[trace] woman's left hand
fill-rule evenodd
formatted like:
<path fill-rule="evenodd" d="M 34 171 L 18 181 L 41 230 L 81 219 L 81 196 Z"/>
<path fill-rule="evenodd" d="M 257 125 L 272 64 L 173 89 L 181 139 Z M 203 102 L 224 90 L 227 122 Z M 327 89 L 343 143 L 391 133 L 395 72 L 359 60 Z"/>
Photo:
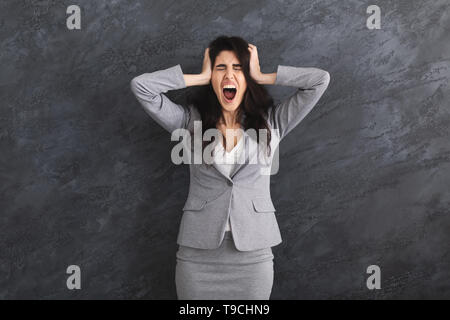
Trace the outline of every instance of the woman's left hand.
<path fill-rule="evenodd" d="M 261 78 L 262 73 L 261 73 L 258 55 L 257 48 L 257 47 L 252 44 L 248 43 L 248 48 L 250 52 L 250 74 L 252 78 L 256 81 L 259 81 Z"/>

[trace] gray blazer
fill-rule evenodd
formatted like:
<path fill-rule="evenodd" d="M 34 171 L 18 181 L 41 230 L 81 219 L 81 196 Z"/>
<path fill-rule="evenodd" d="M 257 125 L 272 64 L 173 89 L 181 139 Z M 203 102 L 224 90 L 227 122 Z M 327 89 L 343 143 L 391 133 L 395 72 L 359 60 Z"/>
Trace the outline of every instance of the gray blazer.
<path fill-rule="evenodd" d="M 237 165 L 228 178 L 213 164 L 212 169 L 203 162 L 199 164 L 190 163 L 190 183 L 188 196 L 184 206 L 177 239 L 177 244 L 204 249 L 218 248 L 222 242 L 227 221 L 229 217 L 236 248 L 242 252 L 270 247 L 280 244 L 282 240 L 270 193 L 270 174 L 261 174 L 262 163 L 253 162 L 256 148 L 248 147 L 257 142 L 244 131 L 245 162 Z M 275 85 L 291 86 L 298 88 L 294 94 L 270 109 L 267 120 L 270 127 L 278 132 L 272 132 L 272 158 L 277 144 L 312 110 L 328 86 L 330 79 L 329 72 L 313 67 L 297 67 L 278 65 Z M 131 80 L 131 89 L 146 113 L 165 129 L 170 132 L 178 128 L 193 130 L 193 122 L 202 120 L 197 110 L 191 105 L 186 108 L 170 100 L 164 93 L 168 91 L 186 87 L 181 67 L 179 64 L 169 68 L 139 75 Z M 269 170 L 273 158 L 268 163 Z"/>

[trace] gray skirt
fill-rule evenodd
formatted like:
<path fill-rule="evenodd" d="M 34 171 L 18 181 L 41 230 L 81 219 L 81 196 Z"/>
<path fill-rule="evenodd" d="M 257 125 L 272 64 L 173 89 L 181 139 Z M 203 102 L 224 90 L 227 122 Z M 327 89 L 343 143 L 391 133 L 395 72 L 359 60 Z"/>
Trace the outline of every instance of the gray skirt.
<path fill-rule="evenodd" d="M 240 251 L 236 249 L 231 231 L 226 231 L 224 239 L 220 247 L 212 250 L 194 248 L 180 245 L 176 255 L 177 259 L 175 277 L 177 295 L 179 300 L 190 300 L 194 299 L 207 300 L 268 300 L 271 294 L 274 276 L 273 261 L 274 256 L 270 247 L 251 251 Z"/>

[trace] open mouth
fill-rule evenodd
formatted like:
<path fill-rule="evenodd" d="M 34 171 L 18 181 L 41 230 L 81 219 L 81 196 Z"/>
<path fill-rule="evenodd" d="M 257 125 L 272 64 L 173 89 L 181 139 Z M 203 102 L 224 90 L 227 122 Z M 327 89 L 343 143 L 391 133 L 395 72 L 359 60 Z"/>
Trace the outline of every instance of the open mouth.
<path fill-rule="evenodd" d="M 237 90 L 235 89 L 237 88 L 223 88 L 223 92 L 225 99 L 228 103 L 232 102 L 236 95 Z"/>

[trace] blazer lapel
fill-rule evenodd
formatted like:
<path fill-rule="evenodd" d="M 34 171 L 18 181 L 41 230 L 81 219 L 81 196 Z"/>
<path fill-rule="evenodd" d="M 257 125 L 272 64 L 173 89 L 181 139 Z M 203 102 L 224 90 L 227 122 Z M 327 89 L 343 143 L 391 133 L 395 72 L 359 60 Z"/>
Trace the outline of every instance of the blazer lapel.
<path fill-rule="evenodd" d="M 236 173 L 248 164 L 249 158 L 248 146 L 249 144 L 249 136 L 244 130 L 244 136 L 242 137 L 244 140 L 243 148 L 238 162 L 230 173 L 231 180 L 235 175 Z"/>
<path fill-rule="evenodd" d="M 230 176 L 225 175 L 220 169 L 216 163 L 214 161 L 213 164 L 214 168 L 223 176 L 228 180 L 232 181 L 232 179 L 238 171 L 239 171 L 243 168 L 248 164 L 249 158 L 248 146 L 250 137 L 244 129 L 243 131 L 243 135 L 242 139 L 244 139 L 243 143 L 244 141 L 243 149 L 240 155 L 240 161 L 235 165 L 233 169 L 230 173 Z M 241 119 L 241 124 L 243 127 L 244 119 L 247 117 L 244 113 Z"/>
<path fill-rule="evenodd" d="M 236 173 L 240 170 L 247 164 L 248 164 L 249 155 L 247 149 L 248 144 L 250 136 L 244 131 L 242 138 L 243 140 L 244 138 L 243 144 L 243 148 L 241 153 L 239 157 L 240 160 L 238 162 L 234 167 L 230 173 L 230 176 L 225 175 L 220 169 L 218 165 L 214 161 L 212 164 L 215 169 L 224 177 L 228 180 L 232 181 L 232 179 Z"/>

